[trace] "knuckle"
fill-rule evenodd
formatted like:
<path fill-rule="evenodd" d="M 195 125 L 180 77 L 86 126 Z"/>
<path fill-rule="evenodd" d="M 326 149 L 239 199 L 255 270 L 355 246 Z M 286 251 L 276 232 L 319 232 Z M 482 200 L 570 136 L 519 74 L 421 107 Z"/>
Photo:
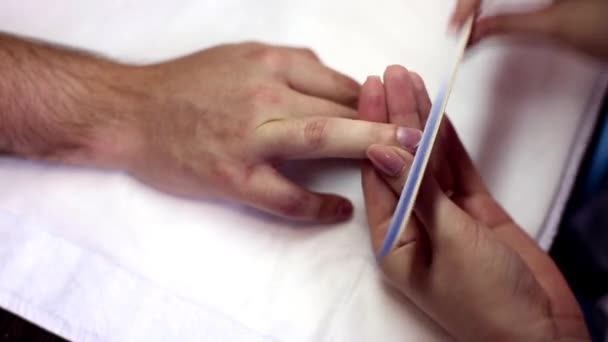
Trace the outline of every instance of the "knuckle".
<path fill-rule="evenodd" d="M 301 54 L 305 56 L 313 59 L 318 61 L 320 60 L 318 56 L 312 49 L 308 48 L 298 48 L 297 51 Z"/>
<path fill-rule="evenodd" d="M 306 122 L 303 129 L 303 134 L 304 140 L 306 145 L 312 149 L 317 149 L 321 148 L 326 145 L 327 139 L 327 133 L 329 122 L 328 118 L 320 118 L 318 119 L 314 119 Z"/>
<path fill-rule="evenodd" d="M 271 70 L 276 71 L 282 69 L 286 62 L 286 57 L 284 53 L 280 50 L 276 48 L 268 46 L 261 46 L 253 51 L 250 56 L 256 62 Z"/>
<path fill-rule="evenodd" d="M 239 177 L 235 167 L 231 163 L 223 161 L 219 161 L 210 165 L 211 179 L 213 179 L 214 183 L 219 184 L 223 187 L 227 189 L 231 189 L 238 185 Z"/>

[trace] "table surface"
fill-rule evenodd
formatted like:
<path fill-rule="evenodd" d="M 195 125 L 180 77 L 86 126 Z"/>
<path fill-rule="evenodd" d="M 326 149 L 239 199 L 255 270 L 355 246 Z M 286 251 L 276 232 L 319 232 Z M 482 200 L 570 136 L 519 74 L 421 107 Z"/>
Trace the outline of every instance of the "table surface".
<path fill-rule="evenodd" d="M 42 308 L 55 314 L 62 314 L 104 337 L 119 332 L 125 317 L 94 314 L 119 312 L 112 303 L 130 303 L 128 287 L 112 292 L 114 302 L 95 297 L 104 284 L 111 290 L 117 280 L 106 275 L 122 274 L 120 280 L 129 285 L 143 278 L 190 302 L 204 303 L 264 332 L 285 331 L 287 336 L 313 333 L 318 321 L 334 308 L 327 296 L 335 296 L 357 284 L 357 292 L 347 306 L 341 307 L 336 323 L 352 329 L 334 329 L 344 340 L 356 336 L 417 336 L 422 340 L 438 336 L 410 307 L 396 305 L 378 286 L 378 278 L 368 243 L 357 171 L 338 169 L 299 180 L 317 189 L 341 193 L 355 200 L 356 214 L 352 222 L 329 229 L 299 229 L 283 223 L 255 218 L 249 212 L 210 203 L 192 203 L 154 193 L 119 175 L 59 167 L 50 168 L 14 160 L 0 160 L 0 208 L 13 213 L 29 232 L 44 226 L 42 242 L 63 248 L 44 251 L 56 259 L 69 241 L 70 253 L 65 253 L 66 264 L 57 262 L 57 270 L 78 280 L 79 287 L 71 288 L 55 278 L 55 287 L 30 300 L 49 305 Z M 370 7 L 366 0 L 304 1 L 287 4 L 281 0 L 265 0 L 261 3 L 235 0 L 216 1 L 120 0 L 105 2 L 93 0 L 63 0 L 45 9 L 35 0 L 7 0 L 0 3 L 0 29 L 81 47 L 121 59 L 137 62 L 161 60 L 219 43 L 256 39 L 274 43 L 313 47 L 326 63 L 361 80 L 368 74 L 379 74 L 386 64 L 399 63 L 418 71 L 427 79 L 432 94 L 436 91 L 442 57 L 440 48 L 445 28 L 437 13 L 447 14 L 443 1 L 400 0 L 379 2 Z M 496 197 L 533 236 L 538 234 L 569 159 L 598 69 L 592 63 L 542 44 L 529 45 L 493 40 L 471 51 L 461 69 L 448 111 L 472 156 Z M 25 277 L 14 281 L 3 279 L 13 292 L 45 270 L 31 262 L 24 271 L 20 248 L 6 248 Z M 369 315 L 387 316 L 395 322 L 378 327 L 355 315 L 364 311 Z M 90 263 L 73 263 L 72 255 L 88 255 L 108 273 L 94 273 Z M 92 312 L 82 298 L 106 309 Z M 29 241 L 16 231 L 14 243 Z M 49 262 L 39 254 L 36 264 Z M 156 306 L 156 300 L 137 303 Z M 146 310 L 171 315 L 173 311 Z M 154 289 L 154 298 L 166 298 Z M 238 286 L 248 277 L 248 287 Z M 191 270 L 204 268 L 206 275 Z M 49 197 L 39 196 L 42 188 Z M 243 311 L 244 301 L 251 305 Z"/>

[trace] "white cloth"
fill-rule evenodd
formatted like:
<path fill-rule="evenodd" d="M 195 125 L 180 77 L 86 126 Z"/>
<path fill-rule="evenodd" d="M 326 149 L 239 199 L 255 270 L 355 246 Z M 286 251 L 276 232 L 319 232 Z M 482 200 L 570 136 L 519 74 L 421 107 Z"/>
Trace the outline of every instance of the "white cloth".
<path fill-rule="evenodd" d="M 420 312 L 385 289 L 370 250 L 357 169 L 350 163 L 327 162 L 304 168 L 299 173 L 300 181 L 314 188 L 343 194 L 355 201 L 355 217 L 348 223 L 331 226 L 299 226 L 273 219 L 232 204 L 189 201 L 158 193 L 119 173 L 52 165 L 5 158 L 0 160 L 0 305 L 65 337 L 79 341 L 421 341 L 445 339 L 445 334 Z M 33 0 L 5 0 L 0 3 L 0 29 L 97 51 L 122 60 L 141 62 L 161 60 L 219 43 L 249 40 L 313 47 L 326 63 L 361 80 L 368 74 L 381 73 L 386 65 L 397 62 L 420 72 L 434 94 L 442 63 L 442 46 L 450 4 L 440 0 L 388 0 L 372 2 L 360 0 L 309 1 L 183 0 L 58 0 L 51 4 Z M 574 148 L 581 148 L 578 128 L 593 121 L 599 100 L 590 101 L 601 67 L 582 58 L 551 46 L 494 40 L 472 50 L 461 69 L 448 111 L 494 195 L 532 235 L 538 235 L 560 185 L 560 180 Z"/>

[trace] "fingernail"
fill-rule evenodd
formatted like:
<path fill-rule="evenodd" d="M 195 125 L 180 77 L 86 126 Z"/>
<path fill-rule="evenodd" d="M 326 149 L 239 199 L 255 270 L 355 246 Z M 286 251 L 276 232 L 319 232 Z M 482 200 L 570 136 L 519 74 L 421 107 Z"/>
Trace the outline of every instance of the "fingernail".
<path fill-rule="evenodd" d="M 419 130 L 406 127 L 398 127 L 396 134 L 396 138 L 401 146 L 407 149 L 413 149 L 417 147 L 422 137 L 422 132 Z"/>
<path fill-rule="evenodd" d="M 389 176 L 396 176 L 402 171 L 406 164 L 404 159 L 391 148 L 386 146 L 379 148 L 371 148 L 368 152 L 368 158 L 372 161 L 373 165 L 385 174 Z"/>
<path fill-rule="evenodd" d="M 381 82 L 381 78 L 379 76 L 375 75 L 370 75 L 372 76 L 368 76 L 366 80 L 366 83 L 371 82 Z"/>
<path fill-rule="evenodd" d="M 338 205 L 336 209 L 336 216 L 339 218 L 347 218 L 351 216 L 353 212 L 353 208 L 352 204 L 348 201 L 343 201 L 338 204 Z"/>

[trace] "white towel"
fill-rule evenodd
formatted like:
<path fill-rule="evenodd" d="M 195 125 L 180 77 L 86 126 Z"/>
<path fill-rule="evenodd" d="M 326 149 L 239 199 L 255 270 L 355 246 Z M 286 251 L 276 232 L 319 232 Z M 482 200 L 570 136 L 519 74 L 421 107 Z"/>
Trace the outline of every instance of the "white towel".
<path fill-rule="evenodd" d="M 318 190 L 341 193 L 355 202 L 355 217 L 346 224 L 308 227 L 280 221 L 232 204 L 189 201 L 158 193 L 119 173 L 51 165 L 2 157 L 0 167 L 0 305 L 60 335 L 78 341 L 426 341 L 445 339 L 444 333 L 424 315 L 384 287 L 369 247 L 358 172 L 353 163 L 325 162 L 305 166 L 298 180 Z M 427 80 L 431 93 L 436 91 L 447 19 L 452 3 L 439 0 L 332 1 L 158 0 L 59 0 L 52 7 L 35 0 L 6 0 L 0 3 L 0 29 L 86 48 L 128 61 L 157 61 L 223 42 L 250 40 L 313 47 L 326 63 L 361 80 L 368 74 L 380 74 L 387 64 L 398 63 L 420 72 Z M 531 235 L 538 235 L 560 186 L 561 178 L 574 149 L 584 145 L 586 134 L 578 129 L 593 120 L 599 100 L 590 101 L 601 68 L 580 57 L 551 46 L 494 40 L 471 51 L 459 74 L 448 111 L 493 193 Z"/>

